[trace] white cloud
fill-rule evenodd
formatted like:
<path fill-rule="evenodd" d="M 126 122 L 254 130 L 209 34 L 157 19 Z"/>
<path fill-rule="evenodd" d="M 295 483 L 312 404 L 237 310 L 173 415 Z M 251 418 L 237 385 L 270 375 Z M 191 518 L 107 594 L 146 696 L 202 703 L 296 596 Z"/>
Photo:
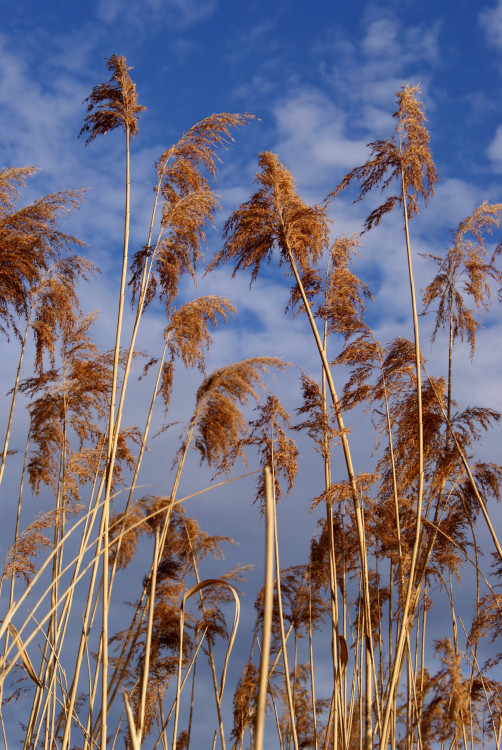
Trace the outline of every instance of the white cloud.
<path fill-rule="evenodd" d="M 375 18 L 375 11 L 363 21 L 363 32 L 360 39 L 348 43 L 346 39 L 337 38 L 331 54 L 337 62 L 330 68 L 328 62 L 323 65 L 324 74 L 332 83 L 336 92 L 341 92 L 356 111 L 355 125 L 371 129 L 373 137 L 380 137 L 380 133 L 388 132 L 389 108 L 395 100 L 395 94 L 405 83 L 420 84 L 423 96 L 426 96 L 429 83 L 431 66 L 435 64 L 440 56 L 439 36 L 442 24 L 438 21 L 427 27 L 423 25 L 405 25 L 402 20 L 390 12 L 379 9 Z"/>
<path fill-rule="evenodd" d="M 318 66 L 323 78 L 333 89 L 333 99 L 329 98 L 326 88 L 322 91 L 314 86 L 299 86 L 297 80 L 291 80 L 289 92 L 273 107 L 278 136 L 274 149 L 294 174 L 300 186 L 315 184 L 321 189 L 325 183 L 328 191 L 334 188 L 345 172 L 364 162 L 368 155 L 366 144 L 376 139 L 390 137 L 394 128 L 392 114 L 395 104 L 395 94 L 407 82 L 420 85 L 423 98 L 427 99 L 431 65 L 439 58 L 439 45 L 440 21 L 425 27 L 421 25 L 407 26 L 390 11 L 380 12 L 377 17 L 374 10 L 363 22 L 363 32 L 359 39 L 343 37 L 330 44 L 320 42 L 312 48 L 319 59 Z M 339 61 L 330 67 L 330 62 L 333 58 Z"/>
<path fill-rule="evenodd" d="M 368 19 L 365 34 L 360 45 L 360 52 L 368 63 L 378 58 L 385 65 L 390 65 L 396 69 L 401 69 L 412 62 L 421 61 L 429 63 L 435 62 L 439 55 L 439 46 L 438 39 L 440 28 L 440 23 L 436 22 L 429 26 L 421 25 L 406 25 L 400 18 L 388 13 L 382 18 L 379 11 L 379 17 Z"/>
<path fill-rule="evenodd" d="M 370 57 L 380 56 L 391 57 L 396 57 L 399 53 L 399 48 L 398 35 L 399 25 L 395 19 L 383 18 L 371 22 L 367 29 L 366 35 L 361 44 L 361 50 L 365 56 Z"/>
<path fill-rule="evenodd" d="M 462 220 L 468 216 L 485 200 L 494 200 L 485 191 L 465 180 L 451 177 L 439 181 L 435 189 L 435 193 L 427 207 L 423 210 L 420 223 L 425 236 L 431 229 L 436 233 L 442 230 L 455 229 Z"/>
<path fill-rule="evenodd" d="M 179 29 L 183 29 L 193 26 L 213 14 L 217 7 L 218 0 L 99 0 L 97 8 L 98 19 L 107 24 L 118 23 L 132 27 L 153 22 L 164 25 L 169 24 Z"/>
<path fill-rule="evenodd" d="M 498 3 L 494 6 L 484 8 L 479 15 L 479 21 L 481 26 L 485 32 L 489 43 L 498 48 L 502 48 L 502 0 L 498 0 Z"/>
<path fill-rule="evenodd" d="M 487 155 L 492 163 L 492 167 L 496 172 L 501 173 L 502 171 L 502 126 L 499 126 L 496 131 L 494 137 L 487 150 Z"/>
<path fill-rule="evenodd" d="M 81 102 L 85 95 L 83 90 L 75 79 L 68 76 L 65 71 L 60 69 L 55 77 L 44 88 L 30 77 L 28 65 L 21 56 L 10 51 L 0 37 L 0 102 L 3 138 L 2 147 L 9 155 L 10 161 L 14 160 L 19 164 L 29 162 L 41 167 L 57 164 L 61 165 L 61 146 L 75 139 L 75 121 L 81 109 Z"/>
<path fill-rule="evenodd" d="M 121 0 L 99 0 L 97 7 L 97 15 L 100 20 L 105 23 L 113 23 L 119 15 L 121 11 Z"/>
<path fill-rule="evenodd" d="M 366 141 L 353 139 L 346 135 L 346 115 L 328 99 L 326 95 L 314 89 L 304 89 L 279 102 L 273 109 L 277 130 L 277 141 L 276 148 L 280 159 L 284 161 L 299 182 L 305 184 L 316 184 L 320 189 L 328 177 L 334 184 L 336 177 L 335 172 L 346 171 L 364 158 Z"/>

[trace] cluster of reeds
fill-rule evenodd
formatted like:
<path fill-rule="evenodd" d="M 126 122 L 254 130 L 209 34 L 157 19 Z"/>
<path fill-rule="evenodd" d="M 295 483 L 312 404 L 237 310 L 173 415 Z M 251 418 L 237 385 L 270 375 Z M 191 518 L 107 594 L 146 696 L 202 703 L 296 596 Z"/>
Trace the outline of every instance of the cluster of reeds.
<path fill-rule="evenodd" d="M 273 153 L 260 153 L 256 192 L 225 223 L 223 249 L 210 260 L 206 272 L 228 262 L 258 285 L 261 264 L 274 258 L 292 280 L 289 311 L 307 317 L 312 333 L 312 372 L 318 355 L 318 379 L 302 374 L 300 402 L 293 419 L 274 394 L 261 398 L 264 374 L 286 368 L 280 359 L 266 354 L 205 372 L 212 328 L 237 312 L 229 299 L 210 295 L 179 304 L 180 280 L 186 275 L 195 278 L 218 201 L 214 188 L 219 151 L 251 115 L 219 114 L 197 123 L 158 158 L 151 220 L 144 245 L 130 257 L 130 139 L 137 134 L 142 109 L 124 57 L 108 59 L 111 80 L 92 89 L 82 134 L 89 142 L 118 128 L 125 143 L 125 223 L 115 342 L 101 352 L 91 336 L 96 315 L 83 314 L 75 288 L 98 271 L 89 260 L 72 252 L 80 243 L 59 228 L 61 214 L 78 205 L 82 191 L 59 192 L 17 209 L 20 191 L 33 168 L 0 170 L 0 312 L 2 333 L 21 345 L 0 469 L 3 477 L 18 396 L 27 398 L 29 418 L 13 536 L 4 564 L 1 668 L 2 732 L 6 748 L 20 737 L 9 716 L 14 700 L 23 701 L 23 748 L 159 748 L 204 747 L 326 749 L 501 747 L 502 683 L 495 678 L 502 656 L 495 647 L 487 660 L 481 645 L 502 636 L 501 547 L 487 505 L 500 497 L 502 467 L 484 462 L 475 453 L 480 437 L 500 415 L 490 407 L 458 406 L 454 394 L 454 344 L 466 339 L 474 356 L 480 314 L 490 306 L 492 288 L 502 282 L 496 236 L 502 205 L 483 203 L 456 228 L 445 256 L 429 256 L 436 273 L 423 292 L 423 312 L 435 316 L 433 339 L 444 329 L 448 342 L 443 378 L 428 372 L 419 342 L 419 301 L 413 275 L 411 219 L 432 196 L 437 177 L 417 87 L 406 86 L 396 95 L 395 130 L 388 139 L 371 143 L 368 161 L 348 174 L 321 205 L 308 206 L 298 195 L 293 177 Z M 204 577 L 204 559 L 221 556 L 226 537 L 207 534 L 186 511 L 178 488 L 190 448 L 225 482 L 245 455 L 258 477 L 255 499 L 266 519 L 265 583 L 257 597 L 248 658 L 233 694 L 233 727 L 229 726 L 228 668 L 239 622 L 243 568 L 234 568 L 218 578 Z M 412 337 L 379 343 L 363 317 L 370 291 L 350 267 L 360 241 L 358 236 L 332 238 L 329 208 L 338 193 L 356 182 L 362 199 L 375 188 L 384 192 L 384 202 L 370 213 L 363 229 L 369 231 L 392 211 L 401 211 L 411 302 Z M 199 368 L 202 380 L 174 461 L 172 488 L 166 496 L 142 495 L 138 481 L 156 405 L 169 412 L 175 367 Z M 319 454 L 320 492 L 311 505 L 323 511 L 306 560 L 281 570 L 275 503 L 294 486 L 299 454 L 293 436 L 305 434 Z M 142 430 L 123 425 L 129 383 L 147 307 L 162 304 L 166 322 L 160 352 L 144 367 L 152 386 Z M 353 463 L 347 414 L 363 405 L 372 411 L 368 434 L 378 440 L 374 469 L 362 474 Z M 122 604 L 117 581 L 137 557 L 148 538 L 151 556 L 133 604 Z M 213 727 L 198 727 L 196 688 L 201 660 L 207 665 L 215 710 Z M 49 509 L 24 528 L 26 486 L 52 500 Z M 460 618 L 453 579 L 470 572 L 471 623 Z M 490 573 L 476 541 L 480 530 L 491 543 L 495 569 Z M 130 331 L 123 324 L 129 285 L 133 314 Z M 434 640 L 433 617 L 439 608 L 444 638 Z M 338 372 L 349 374 L 339 391 L 334 384 Z M 34 350 L 34 363 L 25 364 L 25 352 Z M 258 402 L 253 420 L 245 407 Z"/>

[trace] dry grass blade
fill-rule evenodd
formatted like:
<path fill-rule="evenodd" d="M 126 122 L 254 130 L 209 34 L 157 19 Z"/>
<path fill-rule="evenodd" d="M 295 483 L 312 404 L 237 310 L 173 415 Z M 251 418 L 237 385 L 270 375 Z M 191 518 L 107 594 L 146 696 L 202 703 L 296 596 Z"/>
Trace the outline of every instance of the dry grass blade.
<path fill-rule="evenodd" d="M 38 687 L 43 687 L 37 675 L 29 657 L 26 651 L 18 631 L 12 623 L 8 623 L 7 628 L 9 633 L 13 639 L 14 643 L 18 650 L 18 654 L 25 670 Z"/>
<path fill-rule="evenodd" d="M 339 649 L 340 667 L 340 671 L 339 676 L 341 677 L 345 671 L 348 663 L 348 650 L 347 643 L 345 639 L 342 635 L 339 635 Z"/>

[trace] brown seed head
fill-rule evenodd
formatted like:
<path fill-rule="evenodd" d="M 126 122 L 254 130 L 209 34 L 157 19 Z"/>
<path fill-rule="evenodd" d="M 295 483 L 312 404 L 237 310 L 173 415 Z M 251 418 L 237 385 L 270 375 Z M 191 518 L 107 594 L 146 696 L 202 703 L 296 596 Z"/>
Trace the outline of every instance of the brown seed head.
<path fill-rule="evenodd" d="M 109 83 L 103 83 L 94 87 L 90 95 L 85 100 L 88 105 L 87 110 L 89 114 L 85 117 L 84 125 L 78 136 L 87 134 L 86 145 L 93 141 L 96 137 L 120 127 L 131 136 L 137 135 L 139 114 L 147 108 L 138 104 L 135 85 L 127 72 L 133 68 L 127 66 L 125 57 L 113 55 L 107 59 L 107 68 L 113 73 Z"/>

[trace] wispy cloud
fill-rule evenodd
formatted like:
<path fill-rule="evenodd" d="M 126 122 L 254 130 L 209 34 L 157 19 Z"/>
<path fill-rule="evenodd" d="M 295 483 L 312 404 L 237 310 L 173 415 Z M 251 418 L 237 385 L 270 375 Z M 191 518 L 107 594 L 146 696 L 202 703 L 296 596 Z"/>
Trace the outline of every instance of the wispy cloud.
<path fill-rule="evenodd" d="M 99 0 L 97 10 L 98 17 L 102 22 L 107 24 L 118 23 L 130 26 L 142 25 L 152 21 L 166 26 L 170 24 L 179 29 L 186 29 L 206 19 L 214 13 L 219 1 L 217 0 Z"/>
<path fill-rule="evenodd" d="M 392 107 L 395 103 L 395 95 L 405 82 L 420 83 L 423 96 L 426 100 L 431 67 L 440 57 L 439 37 L 441 25 L 438 21 L 427 28 L 420 24 L 407 26 L 390 11 L 381 11 L 377 16 L 373 9 L 364 16 L 357 33 L 343 35 L 331 28 L 312 48 L 322 79 L 317 86 L 292 79 L 285 93 L 271 108 L 278 136 L 274 147 L 303 185 L 316 184 L 321 187 L 325 181 L 326 187 L 331 190 L 346 171 L 363 162 L 367 155 L 366 143 L 381 137 L 388 137 L 393 131 Z"/>
<path fill-rule="evenodd" d="M 487 156 L 491 161 L 493 170 L 499 173 L 502 172 L 502 126 L 499 126 L 496 130 L 495 135 L 488 147 L 487 152 Z"/>
<path fill-rule="evenodd" d="M 479 22 L 485 33 L 490 44 L 502 50 L 502 1 L 498 0 L 497 4 L 486 7 L 479 13 Z"/>
<path fill-rule="evenodd" d="M 81 102 L 85 95 L 84 90 L 75 79 L 60 68 L 52 79 L 43 82 L 32 77 L 29 64 L 22 55 L 16 54 L 0 36 L 0 99 L 2 131 L 8 138 L 3 138 L 1 148 L 9 154 L 10 161 L 19 164 L 29 162 L 41 167 L 58 164 L 61 166 L 61 149 L 65 150 L 73 132 L 76 138 L 75 126 L 81 107 Z"/>
<path fill-rule="evenodd" d="M 326 62 L 324 67 L 325 75 L 330 79 L 336 90 L 341 91 L 352 101 L 363 103 L 363 122 L 368 120 L 368 107 L 374 110 L 385 105 L 391 95 L 406 81 L 413 83 L 421 83 L 422 91 L 426 88 L 431 68 L 440 59 L 440 45 L 439 40 L 441 24 L 438 20 L 426 28 L 423 24 L 407 25 L 391 11 L 380 10 L 377 17 L 372 9 L 366 14 L 361 23 L 360 35 L 347 40 L 335 31 L 335 42 L 333 50 L 335 61 L 331 66 Z"/>
<path fill-rule="evenodd" d="M 318 184 L 323 182 L 327 176 L 332 175 L 335 167 L 347 170 L 364 157 L 365 140 L 351 139 L 347 134 L 348 127 L 346 115 L 341 108 L 332 103 L 325 94 L 313 88 L 305 88 L 278 102 L 273 108 L 273 114 L 276 122 L 278 151 L 301 181 L 307 183 L 314 181 Z"/>

